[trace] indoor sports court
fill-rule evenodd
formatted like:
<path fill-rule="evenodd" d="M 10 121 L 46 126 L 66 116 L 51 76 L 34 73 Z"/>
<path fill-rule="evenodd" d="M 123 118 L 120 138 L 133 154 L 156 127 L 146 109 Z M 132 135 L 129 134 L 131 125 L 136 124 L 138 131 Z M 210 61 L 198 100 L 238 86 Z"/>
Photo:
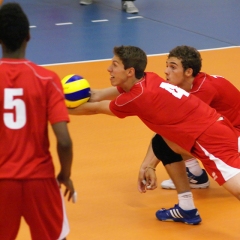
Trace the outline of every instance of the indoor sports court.
<path fill-rule="evenodd" d="M 121 0 L 94 0 L 92 5 L 81 6 L 78 0 L 14 0 L 20 3 L 29 17 L 31 28 L 31 38 L 27 51 L 27 58 L 32 61 L 56 72 L 62 78 L 69 74 L 79 74 L 88 80 L 92 88 L 100 88 L 110 86 L 107 68 L 113 55 L 112 50 L 114 46 L 125 45 L 134 45 L 143 49 L 148 55 L 148 61 L 147 71 L 153 71 L 164 77 L 165 64 L 168 52 L 177 45 L 189 45 L 198 49 L 201 53 L 203 60 L 202 71 L 215 75 L 222 75 L 228 79 L 240 89 L 240 80 L 238 73 L 240 66 L 240 0 L 136 0 L 135 4 L 139 10 L 139 14 L 129 14 L 121 10 Z M 74 159 L 72 177 L 78 196 L 77 203 L 66 202 L 67 212 L 71 230 L 67 240 L 173 240 L 181 239 L 206 240 L 235 240 L 240 239 L 239 225 L 240 207 L 239 201 L 218 185 L 210 178 L 211 183 L 208 189 L 193 190 L 194 200 L 202 219 L 202 224 L 194 226 L 180 223 L 158 221 L 155 216 L 155 212 L 161 208 L 169 208 L 178 202 L 175 190 L 164 190 L 159 188 L 141 195 L 137 189 L 137 180 L 139 167 L 145 156 L 149 142 L 153 134 L 141 121 L 134 117 L 121 120 L 117 118 L 103 115 L 93 116 L 71 116 L 69 127 L 74 146 Z M 30 233 L 23 219 L 17 240 L 30 240 Z M 169 177 L 160 163 L 157 169 L 158 184 Z M 58 171 L 58 164 L 54 138 L 50 128 L 51 150 Z M 5 4 L 12 1 L 4 0 Z"/>

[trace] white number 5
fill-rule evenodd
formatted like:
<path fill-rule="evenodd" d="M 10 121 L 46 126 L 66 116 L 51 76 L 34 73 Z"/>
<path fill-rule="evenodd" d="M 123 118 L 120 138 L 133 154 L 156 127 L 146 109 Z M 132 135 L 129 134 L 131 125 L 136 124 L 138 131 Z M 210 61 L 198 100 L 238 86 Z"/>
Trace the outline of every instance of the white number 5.
<path fill-rule="evenodd" d="M 5 89 L 4 90 L 4 109 L 9 110 L 15 110 L 14 112 L 8 113 L 4 113 L 3 117 L 4 121 L 4 123 L 8 128 L 13 129 L 19 129 L 23 127 L 26 123 L 26 107 L 24 101 L 21 99 L 14 98 L 23 95 L 23 89 L 21 88 L 7 88 Z"/>

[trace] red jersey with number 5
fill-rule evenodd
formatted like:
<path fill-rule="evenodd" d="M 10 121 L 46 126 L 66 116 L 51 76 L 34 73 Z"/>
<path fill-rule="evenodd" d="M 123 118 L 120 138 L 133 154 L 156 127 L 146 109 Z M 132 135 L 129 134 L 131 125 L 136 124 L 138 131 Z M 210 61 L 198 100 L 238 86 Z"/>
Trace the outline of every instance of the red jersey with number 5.
<path fill-rule="evenodd" d="M 218 120 L 220 116 L 215 110 L 197 97 L 176 86 L 170 84 L 156 74 L 154 73 L 146 72 L 144 78 L 133 86 L 129 92 L 124 92 L 121 88 L 117 88 L 121 94 L 115 99 L 111 101 L 110 106 L 111 111 L 119 118 L 123 118 L 129 116 L 137 116 L 153 131 L 175 143 L 187 150 L 190 151 L 197 138 L 210 126 Z"/>
<path fill-rule="evenodd" d="M 54 177 L 54 169 L 51 156 L 49 150 L 48 127 L 48 121 L 52 124 L 63 121 L 69 121 L 69 119 L 59 78 L 55 73 L 33 63 L 29 61 L 25 60 L 1 59 L 0 64 L 0 156 L 0 178 L 22 179 L 31 178 L 45 178 Z"/>

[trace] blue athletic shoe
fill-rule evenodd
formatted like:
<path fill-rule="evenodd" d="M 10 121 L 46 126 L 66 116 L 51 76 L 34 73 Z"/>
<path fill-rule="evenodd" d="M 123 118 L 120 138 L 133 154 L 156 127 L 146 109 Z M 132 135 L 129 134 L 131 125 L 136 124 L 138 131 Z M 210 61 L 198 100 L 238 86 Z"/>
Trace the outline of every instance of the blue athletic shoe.
<path fill-rule="evenodd" d="M 203 169 L 202 168 L 203 172 L 200 176 L 196 176 L 191 173 L 188 168 L 186 168 L 187 172 L 187 174 L 189 181 L 190 187 L 194 189 L 206 188 L 209 187 L 210 184 L 208 176 L 205 170 Z"/>
<path fill-rule="evenodd" d="M 189 184 L 192 189 L 199 189 L 208 188 L 210 184 L 208 176 L 205 170 L 203 169 L 202 169 L 203 171 L 201 175 L 200 176 L 196 176 L 191 173 L 188 168 L 186 168 L 187 176 L 188 176 Z M 167 179 L 169 180 L 165 180 L 161 183 L 161 187 L 164 189 L 176 189 L 175 185 L 171 179 Z"/>
<path fill-rule="evenodd" d="M 184 210 L 179 207 L 177 203 L 173 208 L 167 209 L 162 209 L 157 211 L 156 214 L 157 219 L 161 221 L 167 221 L 182 222 L 186 224 L 196 225 L 200 223 L 202 221 L 197 209 L 189 210 Z"/>

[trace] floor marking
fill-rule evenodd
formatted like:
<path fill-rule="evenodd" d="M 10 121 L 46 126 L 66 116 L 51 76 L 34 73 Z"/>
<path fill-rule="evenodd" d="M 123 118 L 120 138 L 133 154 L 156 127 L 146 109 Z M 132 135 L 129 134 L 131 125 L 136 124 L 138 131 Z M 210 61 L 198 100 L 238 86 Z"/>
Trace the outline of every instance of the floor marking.
<path fill-rule="evenodd" d="M 131 19 L 144 18 L 141 16 L 136 16 L 132 17 L 127 17 L 127 19 Z"/>
<path fill-rule="evenodd" d="M 100 20 L 93 20 L 90 22 L 105 22 L 110 20 L 107 19 L 104 19 Z"/>
<path fill-rule="evenodd" d="M 68 22 L 64 23 L 56 23 L 55 25 L 59 26 L 64 25 L 70 25 L 74 23 L 71 22 Z"/>

